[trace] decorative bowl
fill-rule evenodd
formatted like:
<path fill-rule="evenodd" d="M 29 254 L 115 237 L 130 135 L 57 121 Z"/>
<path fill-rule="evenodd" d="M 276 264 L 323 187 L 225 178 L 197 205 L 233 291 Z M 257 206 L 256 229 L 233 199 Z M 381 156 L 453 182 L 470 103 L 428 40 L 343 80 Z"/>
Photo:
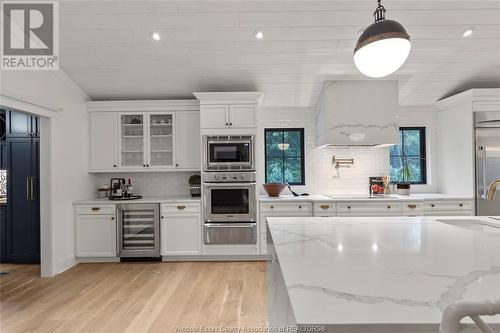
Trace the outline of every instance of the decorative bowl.
<path fill-rule="evenodd" d="M 282 183 L 267 183 L 263 184 L 264 191 L 265 190 L 269 197 L 279 197 L 280 193 L 283 191 L 286 186 L 286 184 Z"/>

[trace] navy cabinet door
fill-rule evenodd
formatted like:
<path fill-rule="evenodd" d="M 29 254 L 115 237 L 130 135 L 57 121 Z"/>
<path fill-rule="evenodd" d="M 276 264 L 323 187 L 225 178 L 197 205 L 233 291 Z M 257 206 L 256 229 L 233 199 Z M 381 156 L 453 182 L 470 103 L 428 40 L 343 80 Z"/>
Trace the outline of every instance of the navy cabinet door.
<path fill-rule="evenodd" d="M 6 248 L 6 206 L 4 205 L 0 205 L 0 262 L 5 262 L 6 258 L 5 256 Z"/>
<path fill-rule="evenodd" d="M 7 110 L 7 137 L 25 137 L 29 136 L 29 132 L 31 131 L 31 116 L 24 113 Z"/>
<path fill-rule="evenodd" d="M 33 170 L 33 147 L 34 143 L 32 138 L 9 138 L 7 141 L 7 158 L 8 182 L 7 195 L 8 199 L 6 227 L 6 261 L 14 263 L 36 263 L 40 261 L 39 250 L 39 220 L 37 212 L 37 206 L 38 198 L 36 180 L 32 188 L 30 177 L 38 177 Z M 33 218 L 36 213 L 37 218 Z"/>

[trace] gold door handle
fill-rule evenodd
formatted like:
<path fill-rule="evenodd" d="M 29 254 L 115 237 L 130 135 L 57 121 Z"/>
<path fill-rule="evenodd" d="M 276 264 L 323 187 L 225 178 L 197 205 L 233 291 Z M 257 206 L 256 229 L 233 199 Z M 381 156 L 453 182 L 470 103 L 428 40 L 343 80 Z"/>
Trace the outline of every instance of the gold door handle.
<path fill-rule="evenodd" d="M 331 207 L 329 205 L 323 204 L 319 206 L 321 207 L 319 208 L 324 209 L 328 209 Z"/>
<path fill-rule="evenodd" d="M 177 205 L 177 209 L 182 210 L 186 208 L 186 206 L 182 205 Z"/>

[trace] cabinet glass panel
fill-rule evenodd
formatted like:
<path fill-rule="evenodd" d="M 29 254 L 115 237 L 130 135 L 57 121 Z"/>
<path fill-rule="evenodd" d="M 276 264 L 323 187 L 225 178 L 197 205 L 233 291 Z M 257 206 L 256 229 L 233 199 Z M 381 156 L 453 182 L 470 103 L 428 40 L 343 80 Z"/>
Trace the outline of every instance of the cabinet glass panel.
<path fill-rule="evenodd" d="M 171 166 L 173 163 L 173 119 L 171 114 L 150 114 L 149 124 L 150 126 L 150 166 Z"/>
<path fill-rule="evenodd" d="M 143 115 L 121 115 L 121 166 L 142 166 L 144 163 L 144 119 Z"/>

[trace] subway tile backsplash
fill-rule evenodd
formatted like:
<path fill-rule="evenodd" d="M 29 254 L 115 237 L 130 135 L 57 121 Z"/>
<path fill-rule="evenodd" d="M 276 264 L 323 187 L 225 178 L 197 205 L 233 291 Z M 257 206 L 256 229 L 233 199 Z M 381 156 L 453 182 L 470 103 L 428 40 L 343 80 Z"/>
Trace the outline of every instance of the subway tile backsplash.
<path fill-rule="evenodd" d="M 134 187 L 134 193 L 143 196 L 186 196 L 190 195 L 188 180 L 190 176 L 198 173 L 194 172 L 151 172 L 146 173 L 128 173 L 106 174 L 99 174 L 94 176 L 95 181 L 96 195 L 98 195 L 97 188 L 101 187 L 105 184 L 109 184 L 111 178 L 131 178 L 132 184 Z"/>
<path fill-rule="evenodd" d="M 313 184 L 313 192 L 338 196 L 365 195 L 369 194 L 368 178 L 371 176 L 381 176 L 388 175 L 390 170 L 389 159 L 389 148 L 367 147 L 334 147 L 332 148 L 315 149 L 310 158 L 309 171 L 313 174 L 312 178 Z M 339 158 L 354 158 L 354 164 L 346 167 L 335 168 L 332 164 L 332 156 Z"/>

